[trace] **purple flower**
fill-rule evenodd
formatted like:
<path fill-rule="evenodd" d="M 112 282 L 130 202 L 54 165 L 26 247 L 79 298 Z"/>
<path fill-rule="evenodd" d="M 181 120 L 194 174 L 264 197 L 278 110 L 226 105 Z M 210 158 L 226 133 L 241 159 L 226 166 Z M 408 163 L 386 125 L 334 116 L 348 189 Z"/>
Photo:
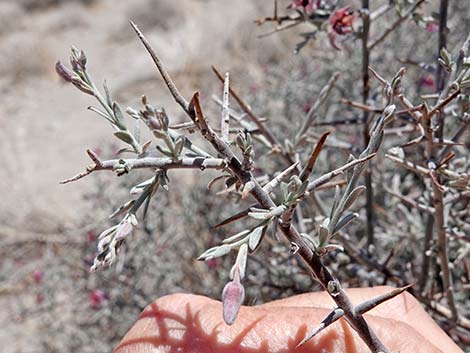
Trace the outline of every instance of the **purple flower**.
<path fill-rule="evenodd" d="M 101 308 L 103 304 L 108 298 L 107 294 L 103 291 L 98 289 L 89 293 L 89 301 L 90 305 L 93 309 L 97 309 Z"/>

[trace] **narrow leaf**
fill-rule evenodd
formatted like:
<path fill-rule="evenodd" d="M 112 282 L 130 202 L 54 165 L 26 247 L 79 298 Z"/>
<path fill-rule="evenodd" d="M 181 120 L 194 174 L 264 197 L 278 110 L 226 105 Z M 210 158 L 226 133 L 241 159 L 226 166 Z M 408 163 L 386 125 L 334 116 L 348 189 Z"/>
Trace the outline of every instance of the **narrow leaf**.
<path fill-rule="evenodd" d="M 240 232 L 223 240 L 222 242 L 223 244 L 232 243 L 237 241 L 241 239 L 245 236 L 247 235 L 252 231 L 248 230 L 244 230 Z"/>
<path fill-rule="evenodd" d="M 348 213 L 339 221 L 335 227 L 332 232 L 332 235 L 336 234 L 338 232 L 360 215 L 356 214 L 358 213 Z"/>
<path fill-rule="evenodd" d="M 232 248 L 228 245 L 224 244 L 224 245 L 214 247 L 207 250 L 202 254 L 198 257 L 198 260 L 207 260 L 223 256 L 229 253 L 231 249 Z"/>
<path fill-rule="evenodd" d="M 339 211 L 342 212 L 343 212 L 349 209 L 361 194 L 366 188 L 365 186 L 358 186 L 352 191 L 346 199 L 342 210 Z"/>
<path fill-rule="evenodd" d="M 130 132 L 124 131 L 116 131 L 114 134 L 115 136 L 124 142 L 130 144 L 132 144 L 132 136 L 128 133 Z"/>

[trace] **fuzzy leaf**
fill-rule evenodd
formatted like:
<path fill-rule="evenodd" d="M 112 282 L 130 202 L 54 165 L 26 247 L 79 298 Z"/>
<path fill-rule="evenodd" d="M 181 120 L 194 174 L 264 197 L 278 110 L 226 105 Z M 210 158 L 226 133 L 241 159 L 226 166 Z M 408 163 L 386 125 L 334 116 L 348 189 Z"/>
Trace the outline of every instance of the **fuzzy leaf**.
<path fill-rule="evenodd" d="M 166 133 L 160 130 L 158 130 L 154 129 L 153 131 L 152 129 L 152 132 L 156 138 L 160 138 L 161 139 L 165 138 L 166 134 Z"/>
<path fill-rule="evenodd" d="M 111 95 L 108 87 L 107 84 L 106 80 L 104 80 L 103 85 L 104 90 L 105 94 L 106 101 L 109 106 L 112 106 L 113 103 L 112 102 Z"/>
<path fill-rule="evenodd" d="M 318 230 L 319 236 L 319 246 L 321 247 L 328 242 L 329 238 L 329 234 L 328 227 L 323 225 L 320 225 Z"/>
<path fill-rule="evenodd" d="M 266 231 L 266 226 L 261 226 L 263 227 L 258 227 L 254 229 L 254 231 L 250 234 L 249 239 L 249 247 L 251 252 L 254 252 L 260 245 Z"/>
<path fill-rule="evenodd" d="M 116 131 L 114 134 L 115 136 L 121 140 L 126 143 L 131 144 L 133 140 L 132 141 L 132 136 L 126 131 Z"/>
<path fill-rule="evenodd" d="M 173 158 L 173 157 L 172 153 L 168 150 L 161 147 L 162 146 L 157 145 L 156 148 L 157 150 L 163 154 L 168 157 Z"/>
<path fill-rule="evenodd" d="M 202 254 L 198 257 L 198 260 L 207 260 L 223 256 L 229 253 L 231 249 L 232 248 L 228 245 L 224 244 L 224 245 L 214 247 L 207 250 Z"/>
<path fill-rule="evenodd" d="M 340 197 L 340 187 L 337 185 L 336 184 L 334 198 L 330 214 L 330 219 L 332 218 L 336 211 L 336 208 L 338 205 Z"/>
<path fill-rule="evenodd" d="M 340 211 L 343 212 L 349 209 L 361 194 L 366 188 L 365 186 L 358 186 L 349 194 L 344 203 L 343 209 Z"/>
<path fill-rule="evenodd" d="M 112 213 L 109 217 L 109 219 L 111 219 L 128 211 L 133 205 L 135 201 L 136 200 L 131 200 L 122 205 Z"/>
<path fill-rule="evenodd" d="M 140 120 L 135 120 L 134 129 L 134 136 L 136 141 L 139 142 L 140 142 L 141 129 L 140 128 Z"/>
<path fill-rule="evenodd" d="M 180 136 L 176 139 L 175 144 L 175 151 L 177 156 L 180 156 L 184 146 L 184 137 L 182 136 Z"/>
<path fill-rule="evenodd" d="M 262 220 L 266 220 L 272 218 L 272 216 L 270 212 L 250 212 L 249 211 L 248 216 L 254 219 Z"/>
<path fill-rule="evenodd" d="M 350 181 L 353 175 L 353 172 L 354 168 L 350 168 L 346 173 L 346 177 L 348 182 Z M 348 158 L 347 163 L 349 163 L 355 160 L 355 158 L 351 153 Z"/>
<path fill-rule="evenodd" d="M 227 238 L 222 241 L 223 244 L 232 243 L 241 239 L 245 236 L 249 234 L 250 232 L 250 230 L 243 230 L 243 231 L 236 234 Z"/>
<path fill-rule="evenodd" d="M 248 246 L 246 243 L 241 245 L 238 252 L 236 261 L 230 272 L 230 278 L 233 279 L 235 274 L 235 271 L 238 269 L 240 277 L 242 280 L 245 276 L 246 265 L 247 261 L 248 250 Z"/>
<path fill-rule="evenodd" d="M 124 116 L 120 108 L 116 102 L 114 102 L 112 106 L 113 111 L 115 119 L 117 124 L 122 130 L 126 129 Z"/>

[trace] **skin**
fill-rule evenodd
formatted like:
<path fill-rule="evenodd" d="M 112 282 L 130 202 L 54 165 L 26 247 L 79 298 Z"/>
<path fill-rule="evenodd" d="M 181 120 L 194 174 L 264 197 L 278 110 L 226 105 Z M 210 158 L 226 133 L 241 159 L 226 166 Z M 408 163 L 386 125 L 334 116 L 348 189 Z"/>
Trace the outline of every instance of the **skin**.
<path fill-rule="evenodd" d="M 341 319 L 320 333 L 304 345 L 296 348 L 297 344 L 320 323 L 333 307 L 333 302 L 325 292 L 300 295 L 252 307 L 242 307 L 233 326 L 227 326 L 222 320 L 222 303 L 205 297 L 188 294 L 176 294 L 160 298 L 147 307 L 116 348 L 114 353 L 158 353 L 162 352 L 195 353 L 211 352 L 218 353 L 310 352 L 321 353 L 365 353 L 370 351 L 345 321 Z M 423 352 L 430 353 L 459 353 L 463 352 L 438 326 L 425 311 L 413 296 L 406 292 L 366 313 L 366 319 L 390 352 L 411 353 Z M 354 304 L 391 291 L 392 287 L 375 287 L 363 289 L 351 289 L 347 291 Z"/>

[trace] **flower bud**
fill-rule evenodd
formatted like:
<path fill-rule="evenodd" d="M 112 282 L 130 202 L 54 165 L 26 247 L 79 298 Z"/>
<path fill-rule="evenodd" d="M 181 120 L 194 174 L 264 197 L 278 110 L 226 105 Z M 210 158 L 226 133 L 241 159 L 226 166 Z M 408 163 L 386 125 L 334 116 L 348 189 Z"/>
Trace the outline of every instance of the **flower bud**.
<path fill-rule="evenodd" d="M 73 76 L 74 78 L 74 73 L 59 61 L 56 62 L 55 68 L 58 75 L 63 79 L 68 82 L 72 82 Z"/>
<path fill-rule="evenodd" d="M 245 294 L 245 290 L 243 286 L 240 282 L 240 278 L 238 270 L 236 270 L 234 276 L 234 280 L 227 283 L 223 290 L 222 294 L 223 310 L 223 316 L 224 320 L 227 325 L 232 325 L 236 318 L 240 308 L 244 300 Z"/>

